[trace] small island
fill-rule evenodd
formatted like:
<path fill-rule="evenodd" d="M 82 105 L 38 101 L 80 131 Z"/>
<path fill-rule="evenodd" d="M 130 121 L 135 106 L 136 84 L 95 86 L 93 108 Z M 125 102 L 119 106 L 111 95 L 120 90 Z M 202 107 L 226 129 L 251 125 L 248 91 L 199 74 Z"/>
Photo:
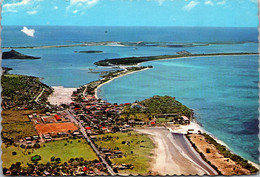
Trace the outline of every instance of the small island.
<path fill-rule="evenodd" d="M 37 57 L 26 55 L 23 54 L 16 51 L 12 49 L 11 51 L 5 52 L 2 53 L 2 59 L 39 59 L 42 57 Z"/>
<path fill-rule="evenodd" d="M 86 51 L 75 51 L 75 53 L 103 53 L 103 51 L 95 50 L 90 50 Z"/>

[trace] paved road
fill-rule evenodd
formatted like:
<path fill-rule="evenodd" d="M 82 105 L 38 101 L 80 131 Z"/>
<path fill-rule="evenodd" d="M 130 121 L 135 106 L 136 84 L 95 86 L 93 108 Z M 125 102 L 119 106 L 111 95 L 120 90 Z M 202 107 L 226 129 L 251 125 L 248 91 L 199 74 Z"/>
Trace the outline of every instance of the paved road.
<path fill-rule="evenodd" d="M 90 144 L 90 145 L 94 151 L 101 160 L 105 165 L 107 169 L 111 176 L 112 175 L 116 175 L 116 174 L 111 167 L 107 162 L 100 154 L 99 150 L 96 147 L 92 142 L 88 136 L 85 130 L 85 129 L 79 121 L 78 123 L 78 120 L 74 117 L 72 111 L 70 110 L 65 111 L 67 112 L 69 119 L 77 125 L 79 126 L 81 132 L 86 139 Z"/>
<path fill-rule="evenodd" d="M 170 132 L 165 128 L 149 128 L 147 129 L 137 129 L 137 131 L 151 135 L 151 137 L 156 146 L 154 153 L 154 159 L 152 163 L 152 167 L 151 170 L 155 173 L 162 175 L 202 175 L 206 174 L 211 175 L 216 175 L 217 173 L 212 167 L 207 164 L 203 160 L 199 155 L 192 147 L 184 135 L 174 134 Z"/>

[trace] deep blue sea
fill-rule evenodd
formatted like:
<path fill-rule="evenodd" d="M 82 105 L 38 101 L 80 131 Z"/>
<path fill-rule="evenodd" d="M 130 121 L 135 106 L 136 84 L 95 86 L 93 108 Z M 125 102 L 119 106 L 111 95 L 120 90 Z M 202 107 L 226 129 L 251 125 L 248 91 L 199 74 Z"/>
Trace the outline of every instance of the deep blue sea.
<path fill-rule="evenodd" d="M 110 102 L 122 103 L 145 99 L 154 95 L 171 95 L 195 111 L 198 122 L 209 132 L 227 144 L 231 150 L 247 159 L 258 163 L 258 149 L 259 145 L 258 134 L 258 84 L 259 80 L 258 67 L 258 56 L 254 56 L 231 56 L 203 57 L 156 61 L 144 63 L 141 65 L 153 65 L 153 69 L 136 73 L 119 78 L 103 86 L 99 91 L 99 96 Z M 35 49 L 15 49 L 23 54 L 41 56 L 41 60 L 2 60 L 2 66 L 14 68 L 11 73 L 37 76 L 44 78 L 43 82 L 51 86 L 62 85 L 66 87 L 78 87 L 99 78 L 99 73 L 89 73 L 89 68 L 99 71 L 111 70 L 107 68 L 97 67 L 92 63 L 101 59 L 134 56 L 145 56 L 175 54 L 183 49 L 193 53 L 257 52 L 258 45 L 257 40 L 258 33 L 256 28 L 219 28 L 165 27 L 61 27 L 39 26 L 27 26 L 36 30 L 34 39 L 20 32 L 22 26 L 4 26 L 2 33 L 2 47 L 75 44 L 83 42 L 117 41 L 124 42 L 135 42 L 139 41 L 152 42 L 187 43 L 210 43 L 210 45 L 193 47 L 180 47 L 144 46 L 138 47 L 134 46 L 95 46 Z M 81 50 L 102 50 L 104 53 L 74 53 Z"/>

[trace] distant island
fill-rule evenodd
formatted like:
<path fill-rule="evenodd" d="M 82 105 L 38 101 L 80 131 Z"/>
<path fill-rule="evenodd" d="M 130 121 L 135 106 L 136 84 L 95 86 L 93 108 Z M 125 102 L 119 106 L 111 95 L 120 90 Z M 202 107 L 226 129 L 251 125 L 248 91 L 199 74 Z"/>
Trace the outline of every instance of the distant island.
<path fill-rule="evenodd" d="M 5 52 L 2 53 L 2 59 L 39 59 L 42 57 L 36 57 L 22 54 L 12 49 L 11 51 Z"/>
<path fill-rule="evenodd" d="M 152 56 L 138 57 L 134 57 L 118 58 L 101 60 L 97 62 L 94 63 L 95 65 L 100 66 L 106 66 L 123 65 L 135 65 L 144 62 L 156 60 L 169 59 L 177 58 L 190 57 L 198 57 L 213 56 L 236 55 L 258 55 L 258 53 L 222 53 L 198 54 L 192 54 L 186 51 L 181 53 L 177 55 L 166 55 Z"/>
<path fill-rule="evenodd" d="M 202 42 L 188 43 L 168 42 L 154 42 L 148 41 L 150 42 L 145 41 L 129 42 L 109 41 L 93 42 L 89 42 L 69 41 L 65 41 L 68 42 L 72 42 L 73 44 L 54 45 L 36 46 L 3 46 L 2 49 L 23 49 L 28 48 L 26 49 L 41 48 L 55 48 L 74 47 L 94 46 L 120 46 L 139 47 L 160 47 L 171 48 L 190 47 L 206 46 L 213 45 L 221 45 L 225 44 L 227 45 L 238 44 L 253 43 L 257 43 L 255 42 L 250 41 L 240 42 L 232 42 L 234 41 L 226 42 Z"/>
<path fill-rule="evenodd" d="M 86 51 L 75 51 L 75 53 L 103 53 L 103 51 L 95 50 L 90 50 Z"/>

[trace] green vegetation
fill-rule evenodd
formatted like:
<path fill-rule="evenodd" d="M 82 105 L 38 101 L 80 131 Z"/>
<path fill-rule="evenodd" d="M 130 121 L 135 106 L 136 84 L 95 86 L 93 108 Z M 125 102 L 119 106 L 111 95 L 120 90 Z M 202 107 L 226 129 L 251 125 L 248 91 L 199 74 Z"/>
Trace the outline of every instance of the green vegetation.
<path fill-rule="evenodd" d="M 32 114 L 33 113 L 43 113 L 46 111 L 42 110 L 3 110 L 1 114 L 2 116 L 2 133 L 3 142 L 4 142 L 17 139 L 27 137 L 25 136 L 30 136 L 37 135 L 37 133 L 34 127 L 28 117 L 28 115 Z"/>
<path fill-rule="evenodd" d="M 223 145 L 220 144 L 216 142 L 216 140 L 214 139 L 209 135 L 205 133 L 203 134 L 206 140 L 210 143 L 214 145 L 221 153 L 222 154 L 223 154 L 225 158 L 229 158 L 241 165 L 242 167 L 248 170 L 252 173 L 253 173 L 253 174 L 258 172 L 259 170 L 252 165 L 246 160 L 239 156 L 235 154 L 234 154 Z"/>
<path fill-rule="evenodd" d="M 135 65 L 142 62 L 157 60 L 168 59 L 176 58 L 187 57 L 211 56 L 228 55 L 242 55 L 255 54 L 259 54 L 257 53 L 213 53 L 211 54 L 196 54 L 178 55 L 164 55 L 156 56 L 138 57 L 131 57 L 121 58 L 109 59 L 101 60 L 97 62 L 93 63 L 96 65 L 101 66 L 120 65 Z"/>
<path fill-rule="evenodd" d="M 151 150 L 155 147 L 154 146 L 150 138 L 146 135 L 145 135 L 132 132 L 130 133 L 118 133 L 102 135 L 98 135 L 97 138 L 101 140 L 96 142 L 97 145 L 103 148 L 108 148 L 112 150 L 116 150 L 118 149 L 123 153 L 123 157 L 119 158 L 111 159 L 111 163 L 119 165 L 124 164 L 131 164 L 133 165 L 133 169 L 129 169 L 121 171 L 124 173 L 133 174 L 149 174 L 149 166 L 151 154 Z M 102 140 L 103 137 L 108 137 L 106 136 L 110 136 L 113 137 L 108 140 Z"/>
<path fill-rule="evenodd" d="M 1 82 L 3 90 L 2 91 L 2 108 L 5 109 L 16 109 L 19 107 L 20 109 L 24 108 L 28 109 L 44 107 L 46 105 L 47 97 L 52 93 L 52 89 L 48 86 L 40 82 L 40 79 L 36 77 L 19 75 L 9 75 L 5 74 L 7 75 L 2 75 L 2 79 Z M 39 99 L 37 103 L 35 101 L 36 97 L 40 94 L 43 89 L 44 89 L 44 91 Z"/>
<path fill-rule="evenodd" d="M 23 166 L 27 166 L 27 163 L 31 163 L 31 158 L 37 155 L 41 156 L 41 160 L 39 160 L 39 163 L 46 163 L 51 161 L 51 157 L 54 156 L 58 159 L 59 157 L 61 162 L 66 162 L 70 160 L 72 158 L 78 158 L 82 157 L 87 160 L 93 160 L 98 159 L 96 155 L 86 141 L 82 139 L 80 142 L 76 139 L 69 139 L 67 140 L 63 140 L 51 142 L 49 142 L 37 149 L 24 149 L 20 147 L 16 147 L 12 145 L 8 146 L 4 144 L 2 144 L 2 157 L 3 167 L 9 168 L 11 165 L 16 163 L 17 162 L 21 162 L 22 167 Z M 13 152 L 16 152 L 16 155 L 13 155 Z"/>
<path fill-rule="evenodd" d="M 103 51 L 95 50 L 90 50 L 86 51 L 75 51 L 75 53 L 103 53 Z"/>
<path fill-rule="evenodd" d="M 215 166 L 216 165 L 211 164 L 211 162 L 206 159 L 205 155 L 201 152 L 200 151 L 196 145 L 197 144 L 193 143 L 188 135 L 186 135 L 186 137 L 189 141 L 194 149 L 199 153 L 202 159 L 206 162 L 213 168 L 218 172 L 218 175 L 222 175 L 221 171 Z"/>
<path fill-rule="evenodd" d="M 149 98 L 142 101 L 137 101 L 135 104 L 139 105 L 139 107 L 136 107 L 132 105 L 129 105 L 125 106 L 123 111 L 121 115 L 121 118 L 126 118 L 139 120 L 143 120 L 152 119 L 155 115 L 162 114 L 176 114 L 179 116 L 186 115 L 184 116 L 190 117 L 192 113 L 192 111 L 187 107 L 181 103 L 177 101 L 174 97 L 166 96 L 154 96 L 151 98 Z"/>

